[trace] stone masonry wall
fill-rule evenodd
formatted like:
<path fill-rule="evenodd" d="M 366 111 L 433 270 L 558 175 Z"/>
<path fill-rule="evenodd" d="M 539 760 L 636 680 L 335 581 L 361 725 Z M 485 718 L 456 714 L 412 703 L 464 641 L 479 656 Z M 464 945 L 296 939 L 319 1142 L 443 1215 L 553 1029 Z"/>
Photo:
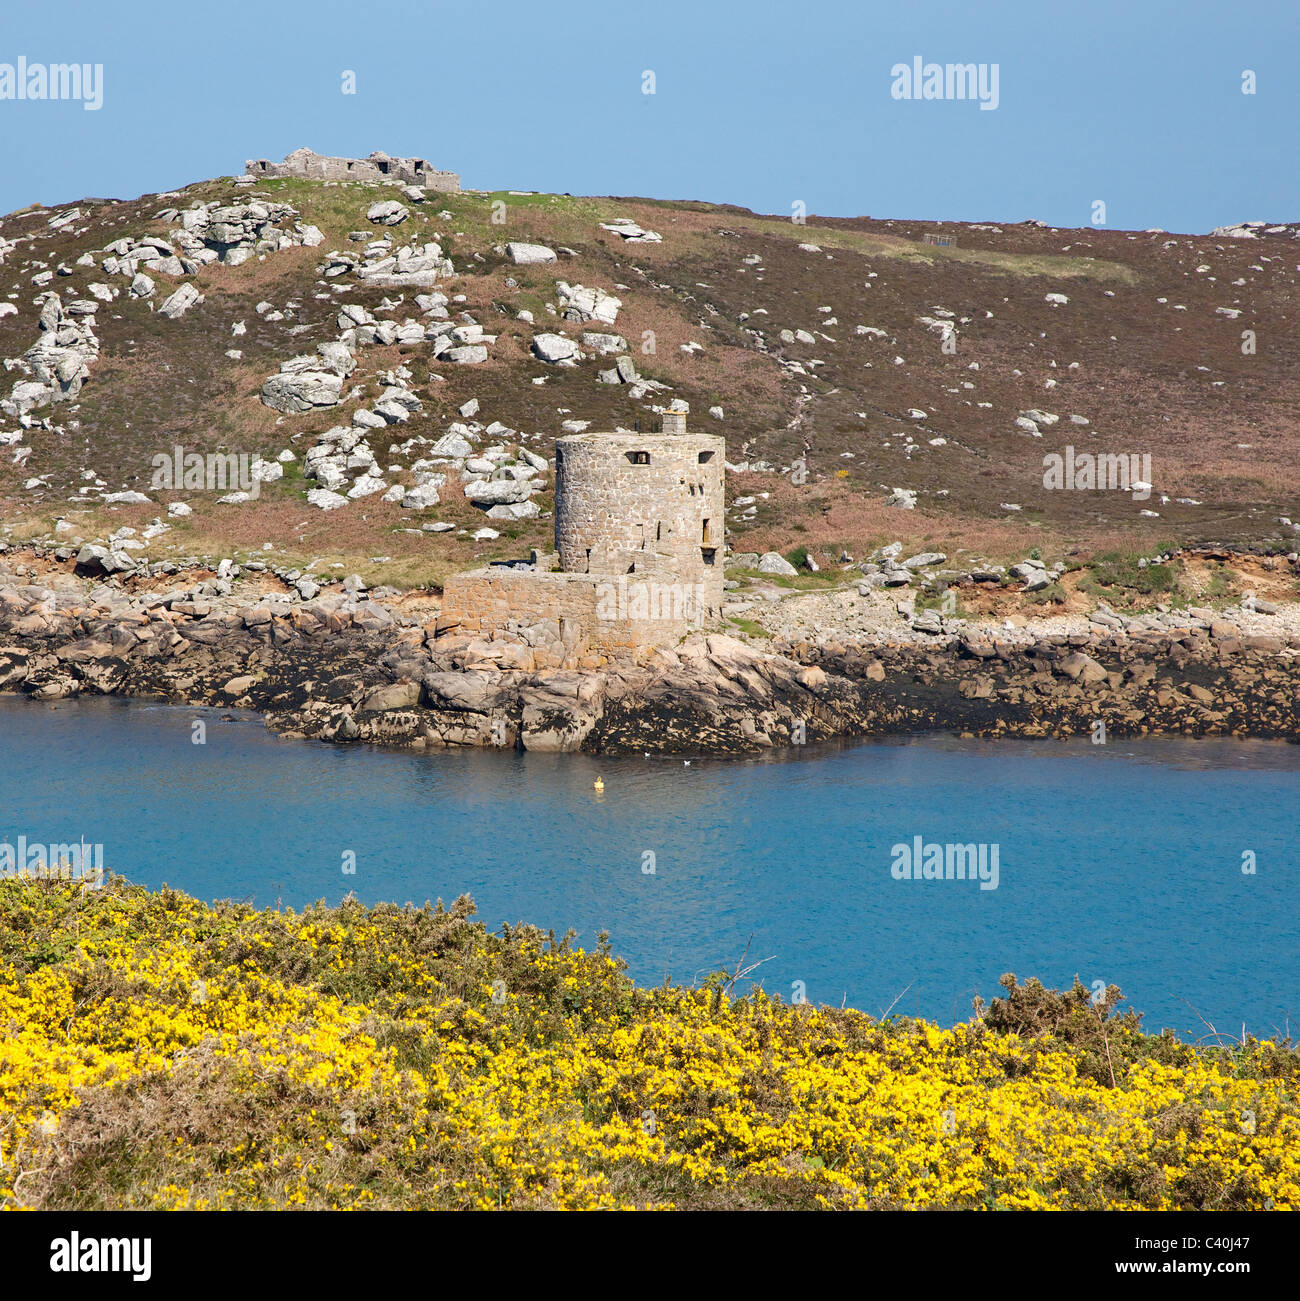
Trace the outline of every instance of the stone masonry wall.
<path fill-rule="evenodd" d="M 698 620 L 690 617 L 688 605 L 680 604 L 681 585 L 629 576 L 614 578 L 582 574 L 548 573 L 497 566 L 451 575 L 445 582 L 438 630 L 457 631 L 488 637 L 495 631 L 525 627 L 552 621 L 558 626 L 553 630 L 571 654 L 589 649 L 609 651 L 640 649 L 680 640 Z"/>
<path fill-rule="evenodd" d="M 721 606 L 723 576 L 725 440 L 715 435 L 683 434 L 582 434 L 556 440 L 556 544 L 564 571 L 614 577 L 633 571 L 703 589 L 706 607 L 714 614 Z M 714 564 L 706 564 L 706 552 L 712 552 Z"/>

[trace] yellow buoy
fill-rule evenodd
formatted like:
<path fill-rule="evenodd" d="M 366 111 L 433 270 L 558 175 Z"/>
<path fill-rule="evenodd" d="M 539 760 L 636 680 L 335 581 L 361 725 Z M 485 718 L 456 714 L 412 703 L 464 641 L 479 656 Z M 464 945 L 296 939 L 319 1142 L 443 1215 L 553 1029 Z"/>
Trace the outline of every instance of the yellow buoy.
<path fill-rule="evenodd" d="M 598 776 L 595 780 L 594 785 L 594 789 L 598 792 L 603 791 L 604 787 L 603 779 Z"/>

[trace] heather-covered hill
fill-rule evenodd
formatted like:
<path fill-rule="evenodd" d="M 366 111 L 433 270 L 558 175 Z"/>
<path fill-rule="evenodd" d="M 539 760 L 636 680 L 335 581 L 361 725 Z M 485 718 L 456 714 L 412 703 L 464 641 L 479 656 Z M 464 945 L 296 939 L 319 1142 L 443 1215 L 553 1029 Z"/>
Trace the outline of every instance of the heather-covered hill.
<path fill-rule="evenodd" d="M 0 218 L 0 346 L 9 411 L 0 419 L 0 511 L 7 541 L 49 536 L 70 544 L 161 521 L 143 552 L 152 559 L 273 549 L 279 562 L 359 567 L 382 554 L 388 581 L 414 584 L 548 541 L 549 475 L 539 474 L 518 518 L 490 520 L 462 494 L 475 455 L 521 471 L 574 422 L 633 428 L 678 397 L 690 403 L 692 423 L 727 435 L 733 549 L 855 553 L 893 538 L 1005 561 L 1017 553 L 1213 542 L 1291 550 L 1300 503 L 1296 227 L 1194 236 L 1038 226 L 808 218 L 806 224 L 705 203 L 504 193 L 431 194 L 416 202 L 392 187 L 273 179 L 248 188 L 228 178 L 127 202 L 89 200 Z M 189 452 L 249 452 L 280 468 L 251 502 L 218 504 L 219 492 L 154 488 L 153 459 L 179 445 Z M 1151 491 L 1047 491 L 1042 458 L 1066 448 L 1149 458 Z M 286 363 L 350 337 L 335 402 L 296 412 L 266 405 L 262 385 Z M 324 433 L 341 429 L 362 436 L 362 452 L 334 438 L 338 496 L 364 489 L 335 510 L 309 504 L 308 453 Z M 194 253 L 232 248 L 191 212 L 220 204 L 212 219 L 269 211 L 246 256 L 208 262 Z M 364 275 L 411 246 L 451 275 Z M 47 368 L 63 401 L 40 401 L 41 341 L 66 374 Z M 554 249 L 556 260 L 516 265 L 505 248 L 512 241 Z M 543 361 L 535 336 L 556 334 L 576 355 Z M 366 218 L 371 205 L 393 199 L 406 210 L 398 225 Z M 470 457 L 434 451 L 450 431 L 468 438 Z M 420 477 L 437 488 L 438 503 L 419 506 Z M 922 243 L 933 230 L 956 238 L 955 248 Z M 105 503 L 119 491 L 142 493 L 148 502 Z"/>

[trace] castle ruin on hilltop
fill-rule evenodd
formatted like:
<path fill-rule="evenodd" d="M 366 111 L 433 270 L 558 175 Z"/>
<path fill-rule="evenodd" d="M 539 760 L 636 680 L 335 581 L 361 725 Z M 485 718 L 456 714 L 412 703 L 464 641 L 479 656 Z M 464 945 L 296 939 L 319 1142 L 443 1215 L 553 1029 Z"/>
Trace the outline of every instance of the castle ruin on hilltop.
<path fill-rule="evenodd" d="M 723 590 L 725 440 L 720 436 L 686 431 L 686 404 L 677 401 L 664 415 L 661 433 L 584 433 L 559 438 L 556 443 L 555 506 L 555 554 L 531 566 L 500 564 L 448 577 L 438 631 L 460 631 L 484 636 L 552 620 L 567 648 L 583 645 L 598 650 L 631 650 L 673 642 L 720 614 Z"/>
<path fill-rule="evenodd" d="M 260 159 L 246 161 L 245 174 L 259 178 L 290 177 L 336 181 L 384 181 L 421 186 L 432 191 L 457 192 L 461 189 L 459 174 L 433 169 L 425 159 L 392 157 L 381 151 L 372 152 L 366 159 L 324 156 L 304 147 L 288 153 L 281 163 Z"/>

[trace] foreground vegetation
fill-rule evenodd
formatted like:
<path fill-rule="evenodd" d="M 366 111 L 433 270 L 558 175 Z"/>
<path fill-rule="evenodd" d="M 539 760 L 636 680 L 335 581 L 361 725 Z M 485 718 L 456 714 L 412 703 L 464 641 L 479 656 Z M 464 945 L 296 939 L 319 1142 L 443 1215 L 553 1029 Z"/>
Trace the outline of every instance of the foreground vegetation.
<path fill-rule="evenodd" d="M 464 899 L 449 908 L 313 907 L 300 914 L 202 903 L 172 891 L 151 892 L 115 879 L 93 892 L 65 883 L 0 880 L 0 1205 L 11 1207 L 1037 1207 L 1300 1208 L 1300 1061 L 1289 1043 L 1254 1042 L 1196 1050 L 1167 1036 L 1146 1036 L 1113 987 L 1096 1007 L 1082 986 L 1061 994 L 1005 977 L 1006 994 L 953 1030 L 839 1009 L 786 1005 L 721 973 L 698 988 L 637 989 L 603 943 L 590 953 L 526 927 L 488 934 Z"/>

